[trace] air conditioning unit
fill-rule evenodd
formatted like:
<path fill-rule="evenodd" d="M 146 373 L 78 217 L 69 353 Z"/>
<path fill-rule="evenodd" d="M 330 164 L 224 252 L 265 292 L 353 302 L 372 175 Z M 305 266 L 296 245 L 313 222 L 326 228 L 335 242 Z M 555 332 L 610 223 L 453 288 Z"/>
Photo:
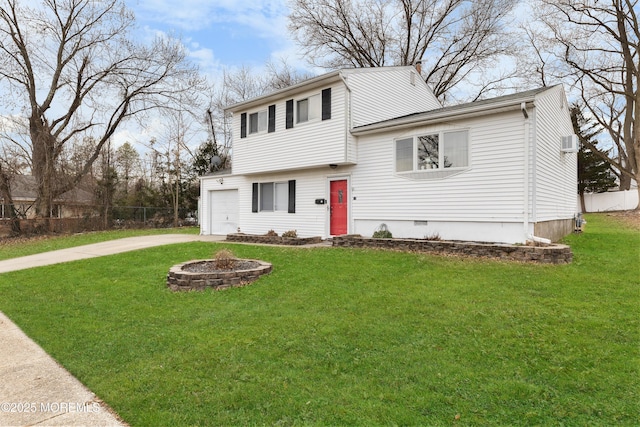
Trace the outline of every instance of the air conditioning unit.
<path fill-rule="evenodd" d="M 563 136 L 562 139 L 561 151 L 565 153 L 574 153 L 578 151 L 578 136 L 574 134 L 567 136 Z"/>

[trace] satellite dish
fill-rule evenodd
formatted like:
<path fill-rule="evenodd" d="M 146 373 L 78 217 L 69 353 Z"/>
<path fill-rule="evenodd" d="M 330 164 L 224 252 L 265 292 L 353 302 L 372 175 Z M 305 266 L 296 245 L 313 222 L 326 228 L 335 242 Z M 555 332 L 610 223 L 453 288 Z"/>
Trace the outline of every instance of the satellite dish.
<path fill-rule="evenodd" d="M 222 161 L 220 157 L 216 155 L 213 155 L 210 160 L 210 164 L 213 168 L 217 170 L 220 166 L 222 163 Z"/>

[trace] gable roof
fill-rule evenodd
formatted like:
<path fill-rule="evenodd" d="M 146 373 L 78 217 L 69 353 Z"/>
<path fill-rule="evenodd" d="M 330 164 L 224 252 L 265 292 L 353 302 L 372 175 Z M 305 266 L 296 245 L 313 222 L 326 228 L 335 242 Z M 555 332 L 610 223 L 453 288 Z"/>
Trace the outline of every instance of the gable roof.
<path fill-rule="evenodd" d="M 397 70 L 400 69 L 415 70 L 415 66 L 390 66 L 386 67 L 377 67 L 355 68 L 342 69 L 330 72 L 319 76 L 304 80 L 291 86 L 253 98 L 230 105 L 223 110 L 232 112 L 271 102 L 281 98 L 287 95 L 292 95 L 298 92 L 309 90 L 326 85 L 335 81 L 344 81 L 349 74 L 360 74 L 382 72 L 393 69 Z M 416 79 L 424 82 L 422 79 Z"/>
<path fill-rule="evenodd" d="M 352 134 L 356 135 L 360 135 L 398 128 L 408 127 L 418 124 L 425 124 L 432 123 L 456 117 L 470 117 L 489 114 L 505 110 L 512 110 L 520 107 L 522 103 L 529 103 L 533 102 L 538 94 L 558 87 L 562 85 L 557 85 L 549 87 L 544 87 L 488 99 L 465 103 L 412 114 L 352 128 Z"/>
<path fill-rule="evenodd" d="M 13 179 L 11 186 L 11 195 L 15 203 L 35 200 L 37 198 L 36 181 L 34 176 L 30 175 L 16 175 Z M 61 203 L 76 203 L 85 204 L 92 203 L 94 197 L 92 192 L 87 187 L 86 183 L 84 182 L 74 188 L 64 193 L 56 198 L 54 202 Z"/>

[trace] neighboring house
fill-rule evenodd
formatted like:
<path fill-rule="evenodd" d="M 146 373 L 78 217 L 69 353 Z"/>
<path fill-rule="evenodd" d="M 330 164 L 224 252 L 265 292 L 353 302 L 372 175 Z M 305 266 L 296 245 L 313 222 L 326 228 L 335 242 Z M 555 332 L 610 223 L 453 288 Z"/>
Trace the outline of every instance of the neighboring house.
<path fill-rule="evenodd" d="M 63 218 L 78 217 L 96 214 L 93 212 L 94 198 L 93 194 L 85 185 L 81 184 L 75 188 L 61 195 L 54 200 L 52 217 L 57 218 Z M 27 219 L 35 217 L 36 182 L 34 177 L 30 175 L 18 175 L 14 177 L 11 187 L 11 190 L 14 206 L 19 217 Z M 0 218 L 9 218 L 10 214 L 9 209 L 4 199 L 0 196 Z"/>
<path fill-rule="evenodd" d="M 299 236 L 371 235 L 384 226 L 396 237 L 420 238 L 437 236 L 447 240 L 523 243 L 540 237 L 556 241 L 573 230 L 576 210 L 577 172 L 576 144 L 563 87 L 557 86 L 443 108 L 413 67 L 385 67 L 336 71 L 227 108 L 233 115 L 233 173 L 201 177 L 201 234 L 225 234 L 239 231 L 252 234 L 297 230 Z"/>

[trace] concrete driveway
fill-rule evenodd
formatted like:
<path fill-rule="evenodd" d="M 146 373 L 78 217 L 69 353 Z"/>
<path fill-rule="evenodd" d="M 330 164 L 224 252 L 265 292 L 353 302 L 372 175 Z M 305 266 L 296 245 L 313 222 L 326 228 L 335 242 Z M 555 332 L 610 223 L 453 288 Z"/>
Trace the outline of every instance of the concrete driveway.
<path fill-rule="evenodd" d="M 158 235 L 133 237 L 120 239 L 37 254 L 23 257 L 0 261 L 0 273 L 3 273 L 35 267 L 108 255 L 158 246 L 177 243 L 182 243 L 194 241 L 224 241 L 225 235 L 209 235 L 205 236 L 185 234 L 164 234 Z"/>

